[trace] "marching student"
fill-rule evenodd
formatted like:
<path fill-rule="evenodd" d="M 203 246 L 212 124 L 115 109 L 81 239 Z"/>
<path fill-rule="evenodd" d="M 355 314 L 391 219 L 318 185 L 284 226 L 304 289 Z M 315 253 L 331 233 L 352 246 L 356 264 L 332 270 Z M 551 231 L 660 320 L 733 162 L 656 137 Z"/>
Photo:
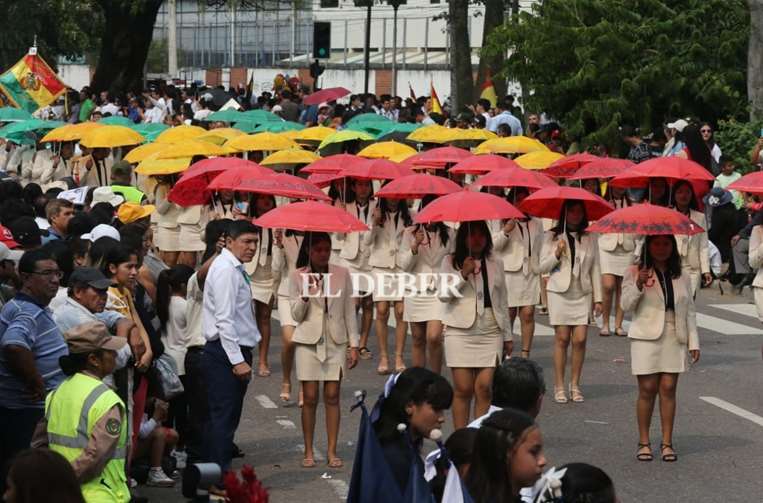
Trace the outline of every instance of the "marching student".
<path fill-rule="evenodd" d="M 682 271 L 687 274 L 691 281 L 692 295 L 695 296 L 700 286 L 708 286 L 712 281 L 709 260 L 707 224 L 705 214 L 699 211 L 693 187 L 690 182 L 681 179 L 672 188 L 672 197 L 671 204 L 673 208 L 687 216 L 705 231 L 691 236 L 681 235 L 676 236 L 678 251 L 681 258 Z"/>

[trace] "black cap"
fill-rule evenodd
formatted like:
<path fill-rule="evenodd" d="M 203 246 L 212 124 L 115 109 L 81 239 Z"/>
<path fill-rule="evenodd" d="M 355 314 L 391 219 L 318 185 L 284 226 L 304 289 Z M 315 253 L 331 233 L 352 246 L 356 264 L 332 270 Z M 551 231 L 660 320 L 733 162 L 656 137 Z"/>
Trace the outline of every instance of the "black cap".
<path fill-rule="evenodd" d="M 12 222 L 8 227 L 12 234 L 15 241 L 19 243 L 22 248 L 29 248 L 36 247 L 41 245 L 41 240 L 42 232 L 33 218 L 28 216 L 24 216 L 18 218 Z"/>
<path fill-rule="evenodd" d="M 86 285 L 98 290 L 107 290 L 111 285 L 111 280 L 106 277 L 101 271 L 95 268 L 86 267 L 84 268 L 76 268 L 69 278 L 69 283 L 71 286 Z"/>

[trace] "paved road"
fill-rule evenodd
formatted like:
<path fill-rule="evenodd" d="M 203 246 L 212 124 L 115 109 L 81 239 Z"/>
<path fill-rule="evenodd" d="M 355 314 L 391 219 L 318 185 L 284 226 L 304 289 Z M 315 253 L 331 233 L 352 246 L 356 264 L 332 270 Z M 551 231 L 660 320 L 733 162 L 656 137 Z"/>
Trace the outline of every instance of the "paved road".
<path fill-rule="evenodd" d="M 549 463 L 557 466 L 572 461 L 585 461 L 602 467 L 613 477 L 621 502 L 763 502 L 763 362 L 761 358 L 762 330 L 749 296 L 721 295 L 716 288 L 702 291 L 698 303 L 702 360 L 679 379 L 678 412 L 674 443 L 679 456 L 678 463 L 639 463 L 634 458 L 637 440 L 635 412 L 636 382 L 630 374 L 628 340 L 616 337 L 600 338 L 591 328 L 582 388 L 587 398 L 585 404 L 555 404 L 548 395 L 539 418 Z M 339 502 L 346 495 L 357 432 L 359 413 L 349 414 L 354 389 L 366 389 L 372 398 L 381 391 L 384 379 L 375 374 L 375 361 L 363 361 L 342 383 L 342 421 L 339 453 L 347 463 L 343 470 L 328 470 L 321 461 L 315 469 L 302 469 L 300 415 L 297 407 L 282 407 L 277 403 L 280 383 L 279 342 L 271 350 L 272 378 L 256 378 L 250 387 L 236 441 L 247 454 L 241 462 L 250 463 L 270 490 L 271 502 Z M 552 340 L 549 329 L 540 326 L 532 354 L 545 370 L 548 387 L 552 387 Z M 142 489 L 142 493 L 151 497 L 151 501 L 171 502 L 184 501 L 178 489 Z M 325 430 L 320 408 L 315 445 L 325 454 Z M 659 417 L 653 423 L 652 443 L 659 445 Z M 541 326 L 549 320 L 538 317 Z M 453 428 L 446 424 L 446 434 Z"/>

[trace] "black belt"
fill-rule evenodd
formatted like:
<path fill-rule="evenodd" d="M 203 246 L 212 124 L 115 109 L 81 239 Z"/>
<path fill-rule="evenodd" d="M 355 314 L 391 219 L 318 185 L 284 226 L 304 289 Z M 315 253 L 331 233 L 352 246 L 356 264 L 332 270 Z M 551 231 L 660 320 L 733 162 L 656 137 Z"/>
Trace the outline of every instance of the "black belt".
<path fill-rule="evenodd" d="M 198 352 L 203 351 L 204 347 L 203 345 L 198 345 L 194 346 L 191 346 L 187 348 L 187 352 Z"/>

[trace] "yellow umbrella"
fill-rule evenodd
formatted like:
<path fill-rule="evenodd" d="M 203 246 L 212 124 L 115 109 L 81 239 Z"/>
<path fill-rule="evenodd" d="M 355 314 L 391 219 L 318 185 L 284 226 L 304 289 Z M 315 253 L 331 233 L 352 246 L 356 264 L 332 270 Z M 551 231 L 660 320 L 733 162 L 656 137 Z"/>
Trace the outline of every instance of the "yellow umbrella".
<path fill-rule="evenodd" d="M 166 175 L 179 173 L 184 171 L 191 165 L 191 157 L 187 157 L 168 159 L 159 159 L 160 152 L 149 156 L 139 163 L 134 173 L 147 176 Z"/>
<path fill-rule="evenodd" d="M 397 156 L 408 153 L 412 155 L 416 154 L 416 150 L 407 145 L 393 141 L 386 141 L 372 144 L 358 152 L 357 156 L 368 158 L 380 158 L 389 159 L 390 157 Z"/>
<path fill-rule="evenodd" d="M 295 141 L 313 141 L 322 142 L 327 137 L 335 133 L 337 129 L 321 126 L 315 126 L 298 131 L 294 137 Z"/>
<path fill-rule="evenodd" d="M 206 141 L 190 140 L 185 141 L 170 145 L 165 149 L 158 153 L 157 159 L 170 159 L 200 156 L 212 157 L 217 156 L 222 156 L 228 154 L 229 150 Z"/>
<path fill-rule="evenodd" d="M 231 139 L 244 134 L 242 131 L 234 128 L 216 128 L 205 133 L 195 138 L 196 140 L 200 140 L 212 143 L 219 146 L 223 145 L 227 141 Z"/>
<path fill-rule="evenodd" d="M 185 140 L 192 139 L 208 132 L 201 127 L 189 125 L 182 125 L 167 129 L 158 135 L 154 142 L 159 143 L 177 143 Z"/>
<path fill-rule="evenodd" d="M 480 144 L 474 151 L 475 154 L 513 154 L 517 153 L 522 154 L 539 151 L 548 151 L 548 148 L 536 139 L 523 136 L 511 136 L 488 140 Z"/>
<path fill-rule="evenodd" d="M 472 128 L 468 129 L 456 128 L 452 128 L 447 142 L 456 141 L 483 141 L 498 138 L 496 134 L 486 129 Z"/>
<path fill-rule="evenodd" d="M 564 155 L 547 150 L 543 151 L 536 151 L 527 153 L 514 159 L 515 162 L 525 169 L 534 170 L 539 170 L 544 169 L 554 162 L 564 157 Z"/>
<path fill-rule="evenodd" d="M 225 143 L 225 146 L 238 152 L 259 151 L 275 151 L 296 148 L 300 148 L 296 143 L 275 133 L 265 132 L 252 135 L 242 135 L 232 139 Z"/>
<path fill-rule="evenodd" d="M 435 124 L 422 127 L 414 131 L 406 137 L 407 140 L 412 141 L 426 143 L 442 143 L 446 142 L 451 134 L 449 128 Z"/>
<path fill-rule="evenodd" d="M 89 148 L 111 148 L 123 146 L 140 144 L 144 142 L 145 138 L 141 135 L 128 127 L 116 125 L 105 125 L 105 126 L 94 128 L 82 137 L 80 144 Z"/>
<path fill-rule="evenodd" d="M 170 147 L 170 144 L 146 143 L 148 144 L 141 145 L 133 149 L 125 155 L 124 160 L 132 164 L 138 163 L 144 160 L 151 155 L 156 154 Z"/>
<path fill-rule="evenodd" d="M 87 133 L 99 127 L 104 127 L 104 124 L 89 121 L 76 124 L 68 124 L 54 129 L 48 132 L 41 140 L 41 142 L 62 142 L 79 140 Z"/>
<path fill-rule="evenodd" d="M 301 131 L 297 130 L 286 130 L 288 131 L 283 131 L 276 133 L 280 136 L 284 138 L 288 139 L 295 142 L 297 134 Z"/>
<path fill-rule="evenodd" d="M 263 159 L 259 164 L 265 166 L 288 164 L 307 164 L 321 159 L 320 156 L 307 150 L 299 149 L 288 149 L 275 152 Z"/>
<path fill-rule="evenodd" d="M 388 159 L 389 160 L 393 162 L 399 163 L 402 162 L 412 156 L 416 154 L 416 152 L 412 153 L 408 152 L 404 152 L 393 156 Z"/>

